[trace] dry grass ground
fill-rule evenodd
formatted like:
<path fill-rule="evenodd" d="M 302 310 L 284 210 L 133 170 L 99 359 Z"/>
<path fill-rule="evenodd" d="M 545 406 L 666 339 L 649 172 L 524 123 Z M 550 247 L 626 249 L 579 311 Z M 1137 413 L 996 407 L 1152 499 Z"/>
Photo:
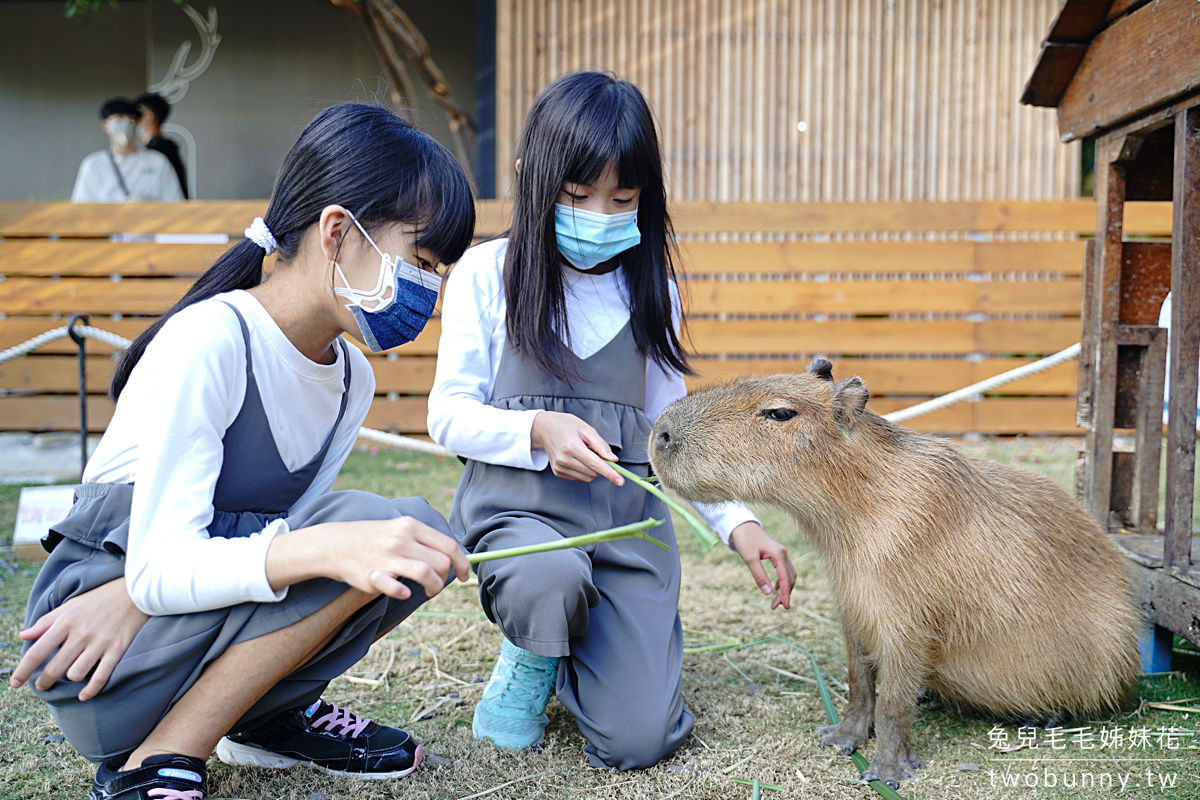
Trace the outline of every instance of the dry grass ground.
<path fill-rule="evenodd" d="M 314 791 L 328 798 L 554 798 L 561 800 L 676 798 L 687 800 L 751 798 L 753 779 L 780 789 L 762 789 L 763 798 L 870 798 L 875 792 L 858 782 L 850 759 L 818 747 L 813 730 L 825 722 L 805 650 L 812 652 L 835 691 L 845 678 L 843 647 L 830 598 L 814 558 L 789 521 L 764 510 L 767 527 L 789 545 L 800 574 L 791 612 L 771 612 L 736 556 L 728 552 L 703 553 L 684 529 L 680 534 L 684 581 L 680 607 L 690 652 L 685 657 L 684 691 L 697 720 L 695 733 L 681 749 L 651 770 L 611 774 L 588 768 L 573 718 L 554 702 L 542 752 L 504 753 L 471 737 L 471 712 L 499 649 L 500 635 L 480 614 L 474 586 L 454 585 L 378 644 L 355 671 L 330 685 L 326 698 L 412 731 L 445 765 L 425 767 L 401 782 L 364 784 L 301 770 L 275 774 L 209 763 L 214 797 L 307 799 Z M 1156 731 L 1197 728 L 1188 715 L 1143 706 L 1113 718 L 1082 723 L 1094 737 L 1090 751 L 1080 742 L 1003 754 L 992 751 L 994 721 L 939 711 L 918 711 L 914 732 L 918 749 L 928 765 L 918 780 L 902 784 L 901 795 L 914 800 L 981 800 L 985 798 L 1189 798 L 1200 796 L 1200 772 L 1194 738 L 1178 737 L 1181 749 L 1160 749 Z M 45 743 L 57 730 L 43 706 L 27 690 L 13 690 L 0 687 L 0 799 L 84 797 L 94 770 L 65 743 Z M 385 452 L 354 453 L 343 472 L 340 485 L 384 493 L 424 495 L 446 513 L 459 472 L 458 463 Z M 1075 456 L 1071 440 L 1022 439 L 965 444 L 977 455 L 1031 467 L 1069 485 Z M 0 671 L 16 666 L 20 647 L 17 635 L 34 570 L 8 561 L 0 564 Z M 1199 659 L 1181 653 L 1175 674 L 1143 679 L 1138 691 L 1143 701 L 1189 699 L 1200 695 Z M 1100 748 L 1101 730 L 1128 732 L 1145 727 L 1151 733 L 1147 748 Z M 11 533 L 16 491 L 0 490 L 0 537 Z M 1160 774 L 1177 777 L 1174 788 L 1146 787 L 1147 766 L 1154 782 Z M 1064 788 L 1063 784 L 1085 782 L 1114 780 L 1113 788 Z M 702 649 L 719 643 L 749 643 L 764 639 L 757 646 Z M 1022 788 L 1005 788 L 1003 774 L 1022 781 Z M 1014 745 L 1019 733 L 1012 726 L 999 728 Z M 1043 788 L 1049 774 L 1056 786 Z M 1027 787 L 1031 775 L 1040 788 Z"/>

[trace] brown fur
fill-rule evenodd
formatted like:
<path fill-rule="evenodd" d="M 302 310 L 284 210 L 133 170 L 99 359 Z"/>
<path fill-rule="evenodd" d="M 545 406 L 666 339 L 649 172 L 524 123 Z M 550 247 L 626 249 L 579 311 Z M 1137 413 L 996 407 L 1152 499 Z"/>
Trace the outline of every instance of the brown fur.
<path fill-rule="evenodd" d="M 896 784 L 922 765 L 910 743 L 912 708 L 922 685 L 954 702 L 1017 720 L 1055 719 L 1115 709 L 1127 701 L 1139 667 L 1136 640 L 1139 621 L 1126 562 L 1092 518 L 1057 485 L 1039 476 L 963 455 L 948 442 L 895 425 L 865 408 L 869 394 L 857 377 L 833 385 L 829 362 L 815 361 L 804 374 L 749 378 L 696 393 L 669 407 L 657 420 L 652 436 L 651 459 L 663 483 L 689 499 L 710 502 L 735 499 L 777 505 L 791 513 L 809 537 L 835 593 L 849 653 L 849 707 L 840 724 L 819 730 L 824 743 L 851 752 L 869 737 L 873 723 L 878 738 L 875 759 L 863 776 Z"/>

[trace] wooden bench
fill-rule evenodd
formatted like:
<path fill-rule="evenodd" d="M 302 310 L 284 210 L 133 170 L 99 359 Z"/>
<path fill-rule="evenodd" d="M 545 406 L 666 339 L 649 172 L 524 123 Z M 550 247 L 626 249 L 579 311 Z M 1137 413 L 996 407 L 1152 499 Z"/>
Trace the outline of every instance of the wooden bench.
<path fill-rule="evenodd" d="M 1056 352 L 1079 340 L 1084 234 L 1095 229 L 1095 205 L 1089 201 L 1035 202 L 807 204 L 681 204 L 672 211 L 682 247 L 681 271 L 697 385 L 739 375 L 801 370 L 818 354 L 833 360 L 835 378 L 861 374 L 873 393 L 872 407 L 881 413 L 903 408 Z M 266 201 L 195 201 L 168 205 L 74 205 L 66 203 L 0 203 L 0 351 L 65 323 L 72 314 L 89 314 L 92 325 L 133 339 L 229 246 L 223 243 L 170 243 L 162 240 L 181 234 L 238 238 Z M 973 402 L 962 403 L 911 421 L 914 428 L 949 433 L 1074 433 L 1076 369 L 1070 362 Z M 38 431 L 78 429 L 76 345 L 64 339 L 0 367 L 0 430 Z M 432 383 L 440 325 L 436 317 L 416 341 L 390 354 L 371 357 L 379 393 L 365 424 L 385 430 L 424 435 L 428 392 Z M 105 393 L 114 358 L 114 348 L 88 341 L 89 427 L 100 432 L 112 414 Z M 1134 203 L 1127 208 L 1125 235 L 1170 236 L 1170 203 Z M 479 205 L 479 237 L 495 236 L 504 230 L 507 207 L 486 200 Z"/>

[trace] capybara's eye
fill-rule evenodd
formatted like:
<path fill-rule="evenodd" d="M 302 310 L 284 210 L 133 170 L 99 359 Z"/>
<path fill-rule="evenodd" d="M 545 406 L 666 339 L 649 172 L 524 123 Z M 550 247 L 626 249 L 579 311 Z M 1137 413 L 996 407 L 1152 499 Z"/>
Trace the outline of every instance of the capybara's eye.
<path fill-rule="evenodd" d="M 762 411 L 761 415 L 776 421 L 787 421 L 797 416 L 797 411 L 785 408 L 776 408 L 774 409 L 767 409 Z"/>

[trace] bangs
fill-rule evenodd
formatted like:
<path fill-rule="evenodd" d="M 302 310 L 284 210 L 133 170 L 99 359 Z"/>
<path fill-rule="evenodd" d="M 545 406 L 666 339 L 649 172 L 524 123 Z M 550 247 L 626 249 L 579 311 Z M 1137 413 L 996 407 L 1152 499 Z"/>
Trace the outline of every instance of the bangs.
<path fill-rule="evenodd" d="M 631 189 L 653 186 L 661 181 L 661 160 L 652 117 L 643 96 L 631 83 L 601 77 L 606 80 L 578 100 L 577 113 L 569 115 L 560 133 L 564 158 L 563 179 L 574 183 L 594 184 L 609 163 L 616 163 L 618 184 L 622 188 Z"/>
<path fill-rule="evenodd" d="M 432 252 L 440 263 L 447 265 L 456 263 L 472 242 L 475 225 L 475 208 L 471 189 L 465 176 L 448 152 L 442 150 L 442 157 L 426 163 L 421 179 L 420 208 L 415 210 L 418 224 L 416 245 Z"/>

